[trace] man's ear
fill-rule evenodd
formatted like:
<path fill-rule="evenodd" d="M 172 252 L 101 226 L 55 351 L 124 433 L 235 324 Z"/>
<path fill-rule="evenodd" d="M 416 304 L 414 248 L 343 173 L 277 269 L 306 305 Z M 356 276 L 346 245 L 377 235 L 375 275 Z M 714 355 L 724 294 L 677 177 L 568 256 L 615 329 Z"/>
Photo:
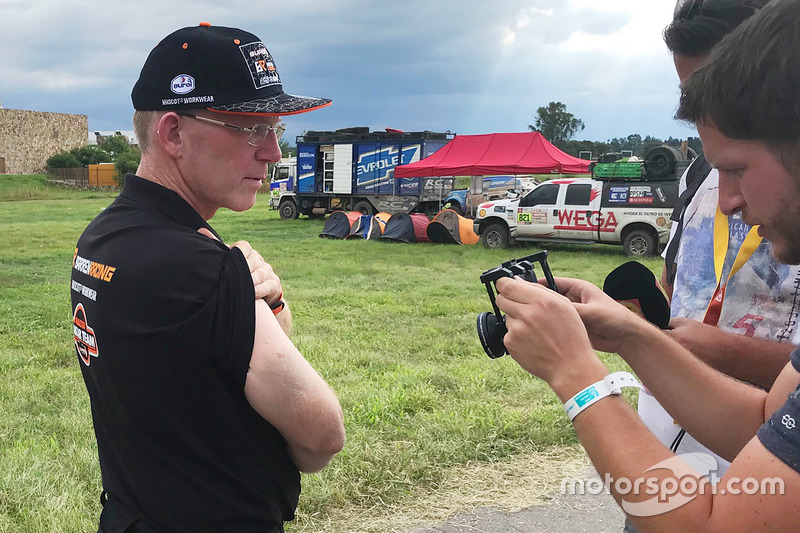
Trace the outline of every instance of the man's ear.
<path fill-rule="evenodd" d="M 168 112 L 161 116 L 156 127 L 156 132 L 159 143 L 165 152 L 173 158 L 177 158 L 182 155 L 183 147 L 182 140 L 180 134 L 180 118 L 175 112 Z"/>

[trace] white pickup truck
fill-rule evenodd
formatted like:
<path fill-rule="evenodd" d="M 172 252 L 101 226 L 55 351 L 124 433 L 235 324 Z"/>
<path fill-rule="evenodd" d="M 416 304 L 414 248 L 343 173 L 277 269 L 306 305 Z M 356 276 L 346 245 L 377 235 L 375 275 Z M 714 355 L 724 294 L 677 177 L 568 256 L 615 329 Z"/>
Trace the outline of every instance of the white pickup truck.
<path fill-rule="evenodd" d="M 577 178 L 546 181 L 521 197 L 486 202 L 479 205 L 474 222 L 474 229 L 486 248 L 503 248 L 518 241 L 622 244 L 625 254 L 633 256 L 647 256 L 656 254 L 660 246 L 666 244 L 671 224 L 670 216 L 677 197 L 678 180 L 650 181 L 639 179 L 603 179 Z"/>

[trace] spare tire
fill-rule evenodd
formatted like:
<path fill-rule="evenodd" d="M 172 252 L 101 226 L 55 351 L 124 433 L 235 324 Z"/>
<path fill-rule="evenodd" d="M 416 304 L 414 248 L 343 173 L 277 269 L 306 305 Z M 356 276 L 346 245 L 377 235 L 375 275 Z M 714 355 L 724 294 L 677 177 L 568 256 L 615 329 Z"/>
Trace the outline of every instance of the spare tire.
<path fill-rule="evenodd" d="M 667 179 L 671 177 L 675 178 L 675 163 L 678 161 L 685 161 L 687 158 L 683 152 L 675 148 L 668 146 L 657 146 L 648 151 L 645 158 L 645 167 L 648 179 Z"/>

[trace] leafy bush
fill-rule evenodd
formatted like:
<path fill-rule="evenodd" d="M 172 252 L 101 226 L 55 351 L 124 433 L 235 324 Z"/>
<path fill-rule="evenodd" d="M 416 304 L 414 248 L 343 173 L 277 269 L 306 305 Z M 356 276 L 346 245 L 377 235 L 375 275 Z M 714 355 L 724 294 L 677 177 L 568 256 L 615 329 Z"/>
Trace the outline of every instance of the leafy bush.
<path fill-rule="evenodd" d="M 81 167 L 82 165 L 77 156 L 71 152 L 60 152 L 47 159 L 46 163 L 49 168 L 68 168 Z"/>

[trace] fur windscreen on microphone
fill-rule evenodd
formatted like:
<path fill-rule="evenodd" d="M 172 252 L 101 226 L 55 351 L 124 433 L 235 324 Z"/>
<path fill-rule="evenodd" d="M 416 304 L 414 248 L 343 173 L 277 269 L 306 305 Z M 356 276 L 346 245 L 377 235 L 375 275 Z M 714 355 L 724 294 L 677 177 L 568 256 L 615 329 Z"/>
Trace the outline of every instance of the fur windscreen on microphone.
<path fill-rule="evenodd" d="M 668 298 L 656 277 L 647 267 L 637 261 L 630 261 L 616 268 L 606 277 L 603 287 L 603 291 L 615 300 L 662 329 L 666 329 L 670 319 L 670 306 Z"/>

